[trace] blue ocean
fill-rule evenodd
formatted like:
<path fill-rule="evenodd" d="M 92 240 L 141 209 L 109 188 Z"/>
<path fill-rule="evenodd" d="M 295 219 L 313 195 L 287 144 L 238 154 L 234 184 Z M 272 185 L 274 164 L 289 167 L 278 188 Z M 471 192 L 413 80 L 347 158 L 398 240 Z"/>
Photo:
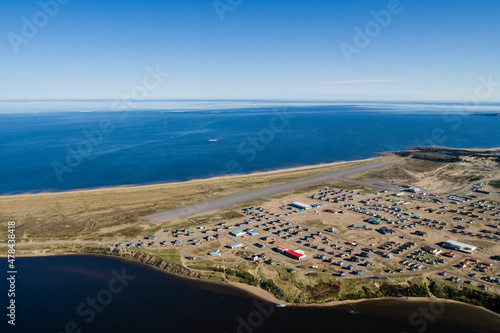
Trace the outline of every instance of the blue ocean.
<path fill-rule="evenodd" d="M 451 107 L 427 108 L 423 111 L 417 106 L 401 109 L 396 106 L 370 107 L 347 105 L 303 105 L 216 109 L 176 110 L 102 111 L 89 112 L 67 111 L 28 113 L 21 112 L 0 114 L 0 194 L 51 191 L 61 191 L 111 186 L 169 182 L 330 162 L 353 160 L 374 157 L 377 152 L 401 150 L 411 146 L 434 145 L 465 148 L 485 148 L 500 147 L 500 117 L 485 116 L 475 113 L 455 112 Z"/>

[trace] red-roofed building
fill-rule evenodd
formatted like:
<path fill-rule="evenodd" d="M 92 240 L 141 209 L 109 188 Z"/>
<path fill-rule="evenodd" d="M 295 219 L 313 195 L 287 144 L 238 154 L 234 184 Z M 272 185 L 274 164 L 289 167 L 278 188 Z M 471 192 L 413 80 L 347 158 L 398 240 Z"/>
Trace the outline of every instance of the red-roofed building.
<path fill-rule="evenodd" d="M 284 252 L 287 253 L 285 254 L 292 258 L 298 260 L 304 259 L 306 256 L 306 255 L 302 253 L 298 253 L 292 250 L 288 250 Z"/>
<path fill-rule="evenodd" d="M 288 252 L 288 249 L 282 246 L 278 246 L 277 249 L 277 251 L 284 254 L 287 250 Z"/>

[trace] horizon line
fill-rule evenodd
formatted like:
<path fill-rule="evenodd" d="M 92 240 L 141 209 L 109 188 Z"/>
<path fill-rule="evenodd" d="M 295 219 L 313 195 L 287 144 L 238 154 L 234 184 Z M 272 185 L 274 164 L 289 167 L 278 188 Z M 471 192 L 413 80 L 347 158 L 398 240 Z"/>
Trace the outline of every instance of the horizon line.
<path fill-rule="evenodd" d="M 254 99 L 250 98 L 232 99 L 223 99 L 219 98 L 215 99 L 192 99 L 178 98 L 168 99 L 160 98 L 158 99 L 147 99 L 135 101 L 133 103 L 155 102 L 271 102 L 312 103 L 369 103 L 373 102 L 382 103 L 409 103 L 436 104 L 440 103 L 447 104 L 464 104 L 464 101 L 444 100 L 418 100 L 414 99 L 402 100 L 395 99 L 391 100 L 379 99 L 360 99 L 356 100 L 352 99 Z M 3 102 L 112 102 L 122 99 L 110 98 L 83 98 L 45 99 L 0 99 L 0 103 Z M 500 100 L 496 101 L 480 102 L 477 105 L 492 106 L 500 105 Z"/>

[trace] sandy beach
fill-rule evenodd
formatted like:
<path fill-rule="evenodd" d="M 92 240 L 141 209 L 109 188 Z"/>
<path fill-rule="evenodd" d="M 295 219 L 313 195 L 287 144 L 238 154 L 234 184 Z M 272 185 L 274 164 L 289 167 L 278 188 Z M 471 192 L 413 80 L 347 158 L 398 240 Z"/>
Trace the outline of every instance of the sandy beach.
<path fill-rule="evenodd" d="M 0 199 L 7 198 L 45 197 L 53 195 L 60 195 L 80 193 L 95 193 L 105 191 L 118 193 L 123 190 L 131 189 L 160 188 L 165 188 L 166 192 L 170 191 L 169 186 L 174 186 L 188 184 L 195 184 L 212 183 L 221 180 L 228 180 L 290 173 L 308 170 L 314 170 L 354 163 L 374 162 L 385 159 L 383 157 L 371 158 L 357 161 L 345 162 L 346 161 L 305 166 L 262 172 L 241 175 L 221 176 L 211 178 L 191 180 L 183 182 L 144 185 L 126 186 L 122 186 L 84 190 L 78 190 L 66 192 L 27 194 L 22 194 L 10 196 L 2 196 Z M 440 299 L 433 296 L 427 298 L 413 297 L 395 298 L 389 297 L 353 300 L 325 302 L 327 303 L 305 304 L 287 303 L 280 300 L 270 293 L 260 288 L 240 283 L 232 282 L 226 283 L 192 278 L 188 278 L 197 281 L 210 283 L 214 285 L 227 286 L 231 286 L 247 292 L 263 300 L 278 304 L 285 304 L 288 306 L 310 306 L 314 307 L 333 306 L 385 299 L 390 299 L 413 302 L 421 301 L 442 302 L 454 303 L 471 306 L 485 310 L 485 308 L 452 300 Z M 18 257 L 36 257 L 70 255 L 76 255 L 70 252 L 65 253 L 65 248 L 60 254 L 48 253 L 30 254 L 25 256 L 17 254 Z M 137 262 L 137 260 L 126 258 L 112 256 L 110 257 Z M 70 239 L 69 241 L 60 241 L 60 243 L 71 243 Z M 76 254 L 79 255 L 87 255 L 85 254 Z M 487 310 L 493 313 L 493 311 Z"/>
<path fill-rule="evenodd" d="M 288 168 L 265 171 L 261 171 L 249 173 L 248 174 L 242 173 L 206 178 L 195 179 L 178 182 L 166 182 L 150 184 L 125 185 L 108 187 L 103 187 L 56 192 L 23 193 L 22 194 L 4 195 L 0 195 L 0 198 L 14 198 L 23 197 L 42 196 L 62 194 L 87 193 L 103 191 L 117 191 L 127 189 L 139 189 L 156 188 L 168 186 L 173 186 L 181 184 L 193 184 L 210 181 L 227 180 L 235 179 L 243 177 L 254 177 L 272 175 L 318 169 L 331 167 L 351 163 L 377 161 L 381 157 L 374 157 L 372 158 L 349 161 L 340 161 L 328 163 L 324 163 Z"/>

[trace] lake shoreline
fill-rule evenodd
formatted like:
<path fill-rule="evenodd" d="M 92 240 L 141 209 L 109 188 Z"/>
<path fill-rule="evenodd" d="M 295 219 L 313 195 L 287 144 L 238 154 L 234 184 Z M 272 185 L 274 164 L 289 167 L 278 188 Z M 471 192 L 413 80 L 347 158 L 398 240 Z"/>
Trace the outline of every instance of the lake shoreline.
<path fill-rule="evenodd" d="M 130 257 L 126 257 L 95 253 L 71 253 L 54 254 L 26 255 L 17 256 L 16 258 L 32 258 L 70 256 L 96 256 L 116 259 L 139 264 L 148 267 L 179 279 L 187 279 L 191 281 L 204 283 L 215 286 L 235 288 L 263 301 L 275 304 L 281 304 L 292 307 L 334 307 L 372 301 L 377 301 L 390 300 L 406 302 L 421 302 L 444 303 L 451 303 L 471 307 L 485 311 L 495 315 L 500 319 L 500 314 L 486 308 L 479 306 L 454 300 L 438 298 L 432 295 L 429 297 L 388 297 L 366 298 L 355 300 L 333 301 L 322 303 L 291 303 L 280 300 L 267 291 L 260 288 L 236 282 L 227 282 L 215 281 L 186 276 L 181 275 L 166 271 L 150 264 L 145 263 Z M 0 256 L 0 258 L 7 258 L 7 256 Z"/>
<path fill-rule="evenodd" d="M 277 304 L 285 304 L 288 306 L 310 306 L 314 307 L 331 306 L 350 304 L 373 300 L 389 299 L 404 301 L 419 301 L 446 302 L 472 306 L 498 315 L 497 313 L 483 307 L 457 301 L 448 299 L 444 299 L 433 297 L 410 297 L 398 298 L 391 297 L 369 298 L 356 300 L 334 301 L 322 303 L 305 303 L 301 304 L 284 302 L 278 299 L 268 292 L 260 288 L 236 282 L 224 282 L 208 280 L 200 278 L 186 276 L 155 267 L 138 259 L 125 257 L 103 253 L 99 254 L 112 258 L 119 258 L 133 262 L 143 263 L 167 273 L 177 277 L 190 279 L 222 286 L 229 286 L 237 288 L 266 301 Z M 334 166 L 375 161 L 383 157 L 372 158 L 346 162 L 344 161 L 306 166 L 263 172 L 259 172 L 243 175 L 234 175 L 192 180 L 186 182 L 174 183 L 167 183 L 152 185 L 128 186 L 121 186 L 88 190 L 80 190 L 64 192 L 13 195 L 12 197 L 41 196 L 65 193 L 77 193 L 91 191 L 118 190 L 127 189 L 135 187 L 152 187 L 173 185 L 177 184 L 211 182 L 223 179 L 248 178 L 256 176 L 274 174 L 281 174 L 298 171 L 319 169 Z M 17 258 L 41 257 L 56 256 L 87 255 L 94 255 L 98 254 L 84 253 L 64 252 L 62 253 L 45 253 L 22 255 L 16 255 Z M 496 151 L 500 148 L 491 148 L 486 150 Z M 185 266 L 179 265 L 187 270 L 190 270 Z M 480 150 L 480 148 L 475 149 L 466 149 L 469 150 Z M 7 196 L 0 196 L 1 199 Z M 20 247 L 24 244 L 18 244 Z M 6 258 L 6 256 L 0 256 L 1 257 Z"/>

